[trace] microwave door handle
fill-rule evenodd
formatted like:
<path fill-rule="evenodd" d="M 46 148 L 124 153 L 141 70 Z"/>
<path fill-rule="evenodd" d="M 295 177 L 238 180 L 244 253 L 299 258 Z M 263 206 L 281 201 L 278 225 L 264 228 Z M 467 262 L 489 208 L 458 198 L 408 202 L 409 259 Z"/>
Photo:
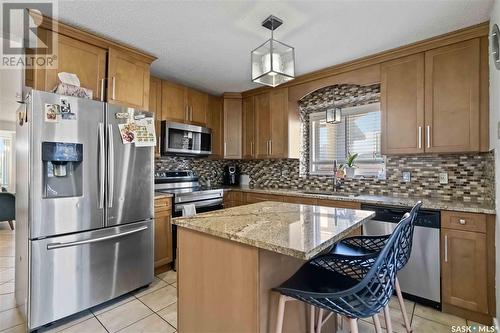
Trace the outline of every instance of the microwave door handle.
<path fill-rule="evenodd" d="M 114 197 L 114 166 L 115 168 L 114 161 L 114 147 L 113 128 L 110 123 L 108 126 L 108 194 L 108 208 L 112 208 Z"/>

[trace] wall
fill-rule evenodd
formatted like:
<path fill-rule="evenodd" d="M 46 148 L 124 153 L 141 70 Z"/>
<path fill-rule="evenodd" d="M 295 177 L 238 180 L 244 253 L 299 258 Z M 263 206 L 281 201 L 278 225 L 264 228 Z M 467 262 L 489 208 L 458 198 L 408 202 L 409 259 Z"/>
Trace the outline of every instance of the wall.
<path fill-rule="evenodd" d="M 500 153 L 500 141 L 498 137 L 498 124 L 500 120 L 500 72 L 492 62 L 492 58 L 489 56 L 490 78 L 490 149 L 494 149 L 495 169 L 496 180 L 495 183 L 495 205 L 497 212 L 500 212 Z M 497 214 L 496 222 L 496 287 L 497 319 L 500 318 L 500 284 L 499 280 L 500 274 L 500 246 L 498 246 L 500 239 L 500 214 Z M 500 0 L 495 0 L 491 14 L 490 23 L 490 27 L 494 24 L 500 24 Z"/>

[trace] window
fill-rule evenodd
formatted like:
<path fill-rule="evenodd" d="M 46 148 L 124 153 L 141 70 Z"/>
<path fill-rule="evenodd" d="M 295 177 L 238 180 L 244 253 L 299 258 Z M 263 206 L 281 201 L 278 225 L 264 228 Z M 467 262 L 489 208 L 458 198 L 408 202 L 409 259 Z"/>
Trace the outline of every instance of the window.
<path fill-rule="evenodd" d="M 14 185 L 13 154 L 14 154 L 13 147 L 13 133 L 6 131 L 0 131 L 0 187 L 5 187 L 10 191 L 14 191 Z"/>
<path fill-rule="evenodd" d="M 366 105 L 346 108 L 342 109 L 342 121 L 337 124 L 330 124 L 326 123 L 326 111 L 310 113 L 310 174 L 333 174 L 333 161 L 336 160 L 340 164 L 345 162 L 348 153 L 359 153 L 355 163 L 357 167 L 355 174 L 362 176 L 375 176 L 379 177 L 383 174 L 385 167 L 384 160 L 381 154 L 381 140 L 380 136 L 381 130 L 380 103 L 375 103 Z"/>

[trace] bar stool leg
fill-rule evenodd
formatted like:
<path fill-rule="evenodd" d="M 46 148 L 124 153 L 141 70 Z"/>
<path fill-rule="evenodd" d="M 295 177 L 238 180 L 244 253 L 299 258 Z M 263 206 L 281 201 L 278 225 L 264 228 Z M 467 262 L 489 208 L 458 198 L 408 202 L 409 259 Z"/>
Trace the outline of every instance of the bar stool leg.
<path fill-rule="evenodd" d="M 384 309 L 384 314 L 386 326 L 387 333 L 393 333 L 392 326 L 392 324 L 389 311 L 389 307 L 387 304 L 386 307 Z"/>
<path fill-rule="evenodd" d="M 405 306 L 404 301 L 398 279 L 396 276 L 395 282 L 395 286 L 396 292 L 400 306 L 404 321 L 405 328 L 407 333 L 411 333 L 412 329 L 408 318 Z"/>
<path fill-rule="evenodd" d="M 282 333 L 283 323 L 285 307 L 285 303 L 287 299 L 287 296 L 281 295 L 280 294 L 278 309 L 276 324 L 276 333 Z"/>
<path fill-rule="evenodd" d="M 310 316 L 309 320 L 310 328 L 310 333 L 315 333 L 315 307 L 313 305 L 309 305 L 310 309 Z"/>
<path fill-rule="evenodd" d="M 358 326 L 357 319 L 353 318 L 349 318 L 350 324 L 350 333 L 358 333 Z"/>
<path fill-rule="evenodd" d="M 321 331 L 323 323 L 323 313 L 324 311 L 321 307 L 318 312 L 318 318 L 316 328 L 316 333 L 321 333 Z"/>
<path fill-rule="evenodd" d="M 376 333 L 382 333 L 382 329 L 379 318 L 378 314 L 376 314 L 373 317 L 372 316 L 373 320 L 375 328 Z"/>

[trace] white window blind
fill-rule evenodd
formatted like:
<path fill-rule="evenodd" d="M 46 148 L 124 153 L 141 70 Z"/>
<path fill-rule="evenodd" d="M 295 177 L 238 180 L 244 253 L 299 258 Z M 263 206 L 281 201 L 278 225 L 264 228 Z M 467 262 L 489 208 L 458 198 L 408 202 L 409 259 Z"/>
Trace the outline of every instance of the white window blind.
<path fill-rule="evenodd" d="M 357 153 L 358 157 L 355 162 L 357 166 L 356 174 L 366 176 L 378 176 L 384 169 L 384 160 L 381 154 L 381 140 L 380 136 L 381 130 L 380 107 L 380 103 L 374 103 L 366 105 L 346 108 L 342 109 L 342 121 L 337 124 L 330 124 L 326 123 L 326 111 L 317 112 L 310 114 L 310 173 L 315 174 L 331 174 L 333 171 L 333 161 L 337 160 L 338 164 L 344 163 L 348 153 L 354 154 Z"/>

